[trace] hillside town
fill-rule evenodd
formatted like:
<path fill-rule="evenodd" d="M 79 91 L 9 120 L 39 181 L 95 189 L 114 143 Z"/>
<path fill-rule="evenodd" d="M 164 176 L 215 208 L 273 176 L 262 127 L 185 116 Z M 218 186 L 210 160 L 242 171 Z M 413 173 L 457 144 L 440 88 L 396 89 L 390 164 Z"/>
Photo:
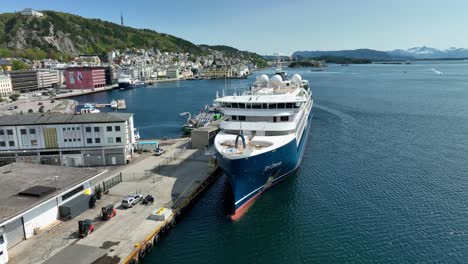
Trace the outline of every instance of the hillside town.
<path fill-rule="evenodd" d="M 32 60 L 20 57 L 0 58 L 0 97 L 7 97 L 13 94 L 53 88 L 78 89 L 90 89 L 117 84 L 118 80 L 121 76 L 128 76 L 136 80 L 151 84 L 158 81 L 196 79 L 243 78 L 249 75 L 251 71 L 257 67 L 252 61 L 235 56 L 225 56 L 222 52 L 215 50 L 207 50 L 206 55 L 193 55 L 189 53 L 163 52 L 157 49 L 148 49 L 129 48 L 122 50 L 111 50 L 106 54 L 82 54 L 75 57 L 70 61 L 59 60 L 48 58 L 40 60 Z M 40 12 L 28 8 L 16 13 L 23 16 L 40 17 L 44 15 Z"/>

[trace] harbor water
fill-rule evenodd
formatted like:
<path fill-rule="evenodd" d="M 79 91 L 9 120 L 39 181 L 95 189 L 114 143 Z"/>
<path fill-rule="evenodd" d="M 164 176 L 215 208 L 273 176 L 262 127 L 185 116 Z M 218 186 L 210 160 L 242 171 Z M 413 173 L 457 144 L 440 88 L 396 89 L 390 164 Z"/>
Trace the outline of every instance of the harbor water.
<path fill-rule="evenodd" d="M 226 177 L 220 177 L 186 214 L 173 230 L 161 241 L 145 259 L 145 263 L 396 263 L 465 263 L 468 258 L 468 63 L 463 61 L 450 62 L 419 62 L 409 65 L 331 65 L 322 72 L 312 72 L 309 68 L 288 70 L 290 74 L 298 73 L 310 81 L 315 100 L 313 121 L 303 161 L 297 173 L 263 194 L 239 222 L 231 222 L 224 212 L 224 193 Z M 76 98 L 81 102 L 108 102 L 114 99 L 126 99 L 128 112 L 135 112 L 135 124 L 143 138 L 173 137 L 181 134 L 180 126 L 184 123 L 178 113 L 187 111 L 196 112 L 215 97 L 216 91 L 241 92 L 254 79 L 254 75 L 246 80 L 232 80 L 225 85 L 224 80 L 186 81 L 158 84 L 154 86 L 124 91 L 117 90 Z M 269 70 L 255 74 L 274 72 Z"/>

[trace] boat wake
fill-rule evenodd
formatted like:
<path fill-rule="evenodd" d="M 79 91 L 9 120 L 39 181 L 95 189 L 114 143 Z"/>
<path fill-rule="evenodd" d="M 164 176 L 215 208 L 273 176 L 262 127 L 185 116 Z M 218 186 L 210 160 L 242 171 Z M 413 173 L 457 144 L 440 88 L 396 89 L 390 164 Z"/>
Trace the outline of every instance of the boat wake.
<path fill-rule="evenodd" d="M 328 112 L 340 118 L 344 123 L 352 125 L 358 124 L 355 118 L 350 115 L 335 109 L 330 108 L 322 105 L 315 105 L 315 108 Z"/>
<path fill-rule="evenodd" d="M 444 73 L 434 68 L 430 69 L 435 73 L 439 75 L 444 75 Z"/>

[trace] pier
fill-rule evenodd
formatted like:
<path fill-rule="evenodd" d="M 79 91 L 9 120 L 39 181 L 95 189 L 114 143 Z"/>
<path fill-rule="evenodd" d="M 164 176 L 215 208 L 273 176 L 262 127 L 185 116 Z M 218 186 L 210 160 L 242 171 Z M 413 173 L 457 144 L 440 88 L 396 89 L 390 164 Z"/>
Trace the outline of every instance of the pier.
<path fill-rule="evenodd" d="M 182 214 L 190 205 L 220 174 L 212 156 L 206 155 L 204 150 L 188 149 L 189 139 L 176 139 L 168 142 L 159 141 L 166 151 L 162 156 L 155 156 L 150 152 L 145 152 L 129 165 L 114 169 L 93 182 L 94 186 L 105 187 L 106 193 L 96 204 L 96 208 L 88 210 L 73 220 L 63 222 L 39 235 L 27 240 L 10 250 L 11 263 L 80 263 L 84 264 L 95 263 L 135 263 L 143 258 L 151 250 L 156 247 L 160 238 L 181 219 Z M 155 199 L 154 204 L 150 205 L 138 204 L 131 208 L 125 209 L 121 207 L 120 203 L 123 198 L 136 192 L 141 192 L 144 196 L 151 194 Z M 78 220 L 91 219 L 97 229 L 87 237 L 80 240 L 77 235 L 78 225 Z M 100 220 L 100 211 L 102 207 L 112 203 L 117 210 L 117 215 L 107 221 Z M 164 218 L 153 218 L 155 214 L 164 215 Z M 106 190 L 110 186 L 114 187 Z"/>

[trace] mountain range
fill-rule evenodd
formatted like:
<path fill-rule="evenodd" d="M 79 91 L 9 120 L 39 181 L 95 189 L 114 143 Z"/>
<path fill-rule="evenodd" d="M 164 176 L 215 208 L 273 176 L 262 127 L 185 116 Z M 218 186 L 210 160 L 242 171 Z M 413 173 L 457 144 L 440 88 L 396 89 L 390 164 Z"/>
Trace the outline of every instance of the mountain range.
<path fill-rule="evenodd" d="M 443 50 L 423 46 L 421 47 L 416 47 L 405 50 L 401 49 L 398 49 L 390 51 L 381 51 L 369 49 L 342 50 L 334 51 L 297 51 L 292 54 L 292 58 L 315 58 L 325 56 L 331 56 L 353 58 L 377 60 L 385 61 L 394 60 L 430 59 L 445 59 L 468 58 L 468 49 L 460 48 L 451 48 Z"/>
<path fill-rule="evenodd" d="M 217 52 L 229 57 L 247 59 L 257 65 L 266 65 L 266 61 L 257 54 L 240 50 L 226 46 L 219 46 L 197 45 L 188 41 L 169 34 L 161 33 L 148 29 L 138 29 L 98 19 L 91 19 L 71 14 L 47 10 L 40 12 L 45 15 L 41 17 L 26 16 L 16 13 L 6 13 L 0 14 L 0 57 L 23 57 L 31 59 L 54 58 L 72 58 L 80 54 L 105 54 L 114 49 L 136 48 L 141 49 L 158 49 L 162 52 L 176 52 L 189 53 L 193 55 L 208 55 Z"/>

